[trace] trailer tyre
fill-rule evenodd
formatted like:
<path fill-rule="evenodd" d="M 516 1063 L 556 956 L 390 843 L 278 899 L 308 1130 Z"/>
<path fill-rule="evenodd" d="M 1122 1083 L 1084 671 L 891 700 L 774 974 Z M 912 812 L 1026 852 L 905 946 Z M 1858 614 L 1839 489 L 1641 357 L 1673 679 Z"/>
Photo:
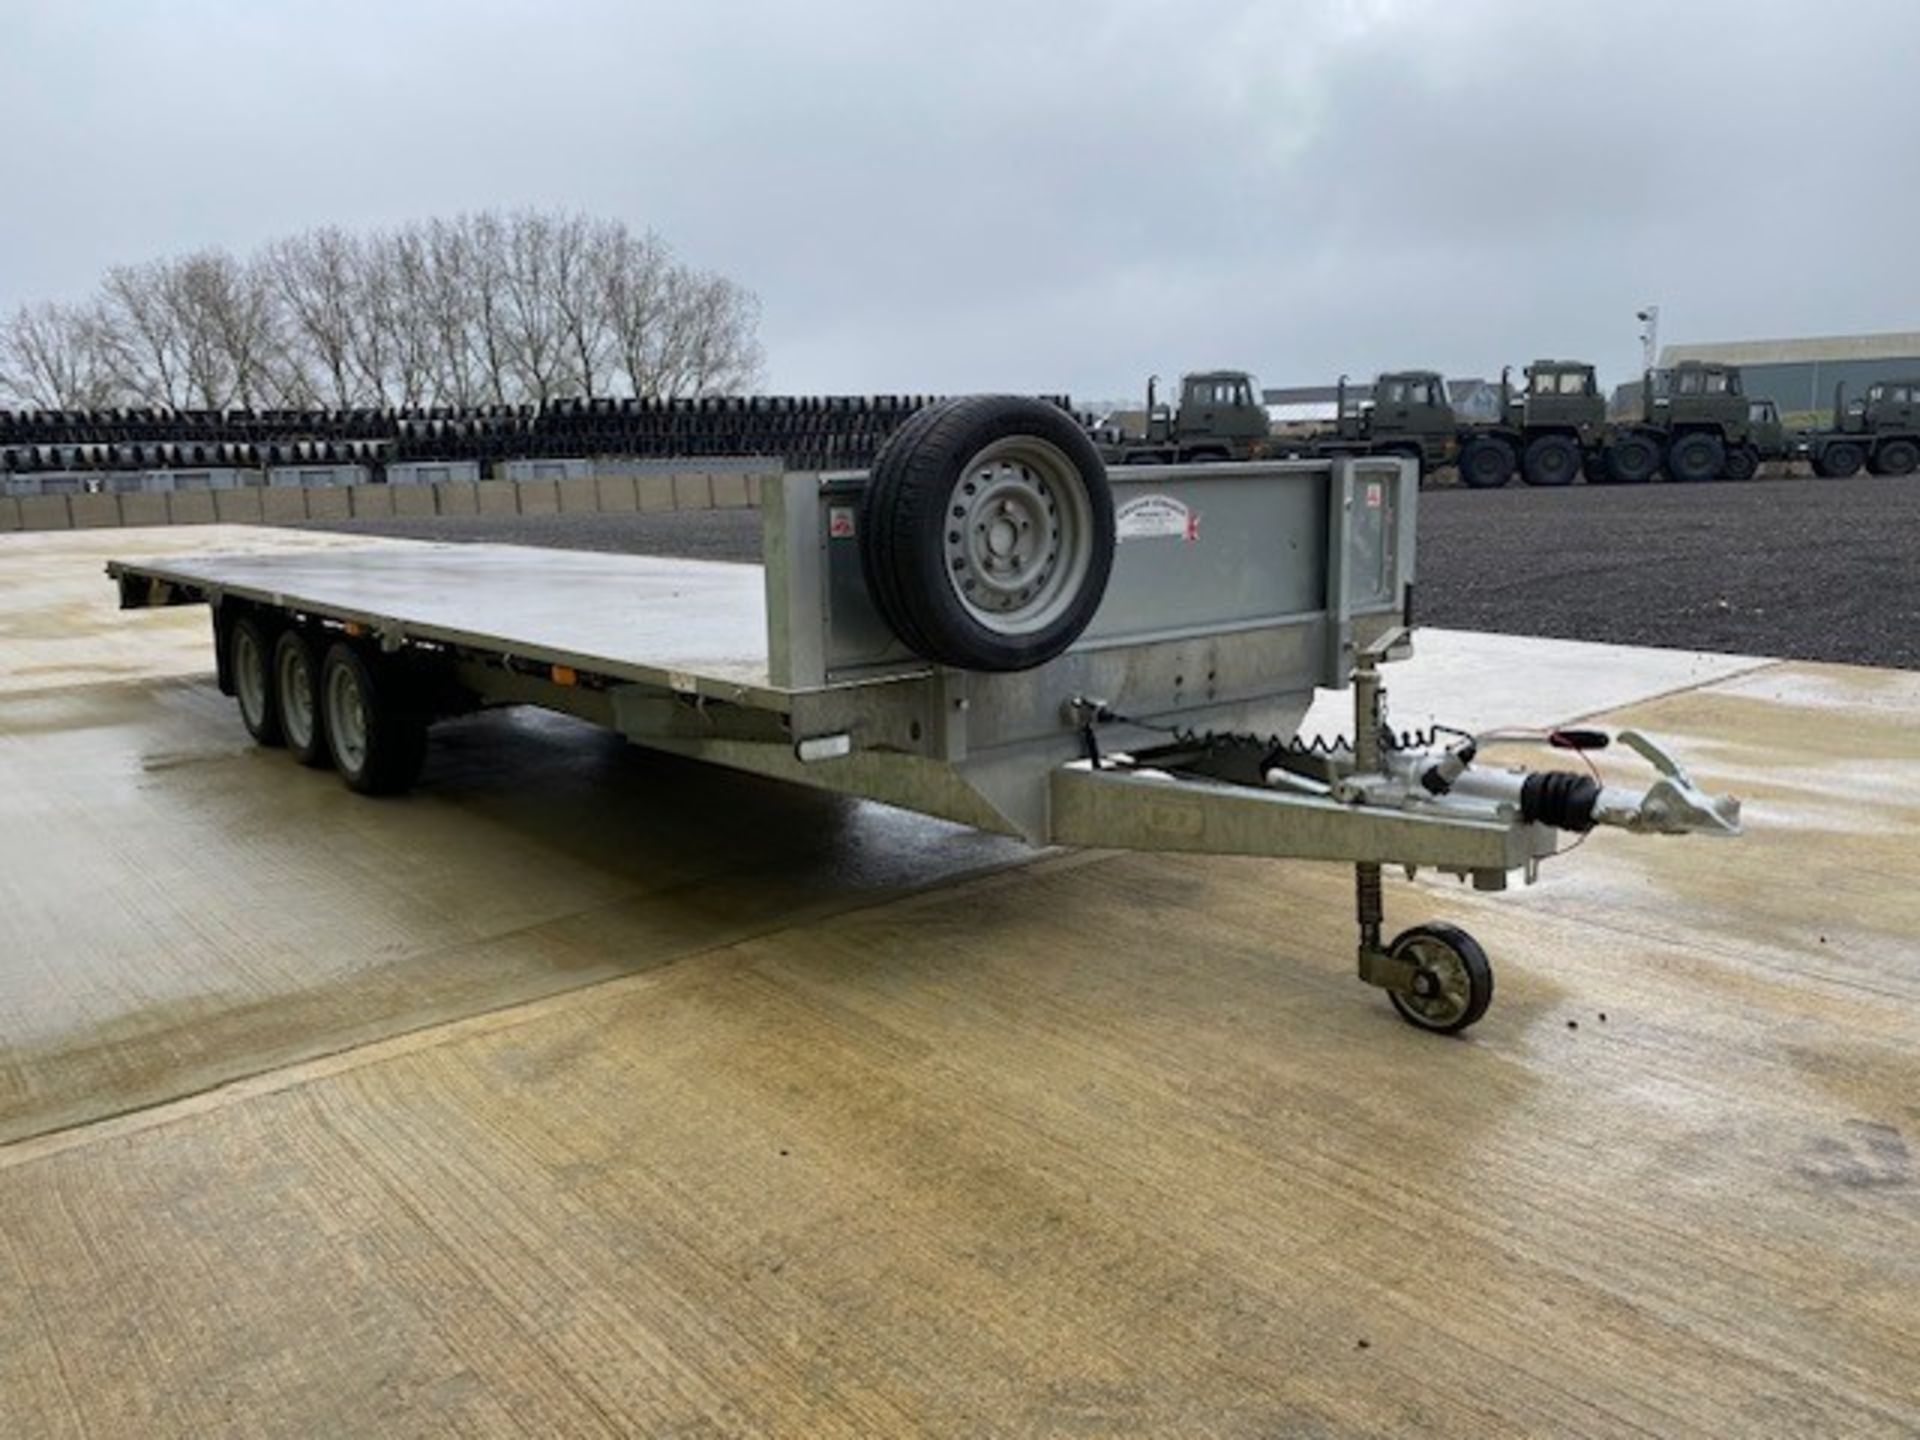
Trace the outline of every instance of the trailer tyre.
<path fill-rule="evenodd" d="M 1394 939 L 1388 953 L 1416 965 L 1415 993 L 1407 994 L 1389 990 L 1389 998 L 1399 1016 L 1410 1024 L 1435 1033 L 1450 1034 L 1462 1032 L 1484 1016 L 1493 998 L 1493 972 L 1483 949 L 1466 931 L 1452 925 L 1432 923 L 1409 928 Z"/>
<path fill-rule="evenodd" d="M 1526 450 L 1523 475 L 1527 484 L 1538 487 L 1560 487 L 1572 484 L 1580 470 L 1580 450 L 1570 437 L 1555 435 L 1535 439 Z"/>
<path fill-rule="evenodd" d="M 304 765 L 318 769 L 330 764 L 331 758 L 325 737 L 319 697 L 319 656 L 311 639 L 298 628 L 282 629 L 273 649 L 274 700 L 283 742 L 290 753 Z"/>
<path fill-rule="evenodd" d="M 320 689 L 327 741 L 334 765 L 350 788 L 364 795 L 390 795 L 405 791 L 418 777 L 425 759 L 426 723 L 404 663 L 369 655 L 345 640 L 330 645 L 322 667 Z"/>
<path fill-rule="evenodd" d="M 1066 650 L 1089 624 L 1105 592 L 1115 545 L 1114 506 L 1104 467 L 1090 440 L 1068 414 L 1050 403 L 1016 396 L 970 396 L 931 405 L 887 442 L 874 462 L 860 512 L 860 545 L 869 593 L 891 629 L 914 653 L 940 664 L 981 671 L 1014 671 L 1041 665 Z"/>
<path fill-rule="evenodd" d="M 1718 437 L 1697 432 L 1679 436 L 1668 449 L 1667 471 L 1672 480 L 1688 483 L 1698 483 L 1718 479 L 1723 473 L 1726 462 L 1726 449 Z"/>
<path fill-rule="evenodd" d="M 1881 445 L 1874 457 L 1875 473 L 1886 476 L 1904 476 L 1912 474 L 1920 467 L 1920 445 L 1909 439 L 1894 439 Z"/>
<path fill-rule="evenodd" d="M 1515 455 L 1512 447 L 1503 439 L 1484 437 L 1470 440 L 1460 453 L 1457 468 L 1462 482 L 1470 488 L 1483 489 L 1496 488 L 1507 485 L 1515 469 Z"/>
<path fill-rule="evenodd" d="M 250 735 L 259 745 L 277 747 L 283 743 L 281 723 L 275 696 L 272 635 L 268 626 L 255 615 L 242 615 L 228 629 L 228 666 L 234 693 L 243 722 Z"/>
<path fill-rule="evenodd" d="M 1616 484 L 1637 484 L 1649 482 L 1659 467 L 1660 459 L 1658 449 L 1648 437 L 1636 434 L 1623 436 L 1607 447 L 1604 461 L 1608 477 Z"/>

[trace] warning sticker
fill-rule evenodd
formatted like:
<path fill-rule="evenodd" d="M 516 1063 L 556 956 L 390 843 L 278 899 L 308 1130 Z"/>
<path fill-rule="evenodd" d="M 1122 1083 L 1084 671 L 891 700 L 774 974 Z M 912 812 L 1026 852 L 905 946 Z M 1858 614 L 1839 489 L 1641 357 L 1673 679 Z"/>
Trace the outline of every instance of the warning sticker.
<path fill-rule="evenodd" d="M 856 532 L 854 508 L 849 506 L 835 506 L 829 508 L 829 533 L 831 538 L 838 539 L 853 538 Z"/>
<path fill-rule="evenodd" d="M 1370 482 L 1367 486 L 1365 503 L 1368 508 L 1381 508 L 1384 497 L 1383 487 L 1380 482 Z"/>
<path fill-rule="evenodd" d="M 1195 542 L 1199 537 L 1199 515 L 1183 502 L 1166 494 L 1150 494 L 1131 499 L 1119 506 L 1116 512 L 1116 536 L 1119 541 L 1152 538 L 1176 538 Z"/>

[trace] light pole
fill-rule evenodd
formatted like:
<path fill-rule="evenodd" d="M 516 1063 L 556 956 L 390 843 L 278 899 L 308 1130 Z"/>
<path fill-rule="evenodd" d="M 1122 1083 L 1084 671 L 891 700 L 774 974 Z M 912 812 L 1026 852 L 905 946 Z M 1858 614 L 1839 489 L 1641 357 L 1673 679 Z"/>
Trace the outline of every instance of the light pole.
<path fill-rule="evenodd" d="M 1643 370 L 1651 372 L 1656 365 L 1659 308 L 1657 304 L 1647 306 L 1637 312 L 1637 318 L 1642 324 L 1641 339 L 1643 350 Z"/>

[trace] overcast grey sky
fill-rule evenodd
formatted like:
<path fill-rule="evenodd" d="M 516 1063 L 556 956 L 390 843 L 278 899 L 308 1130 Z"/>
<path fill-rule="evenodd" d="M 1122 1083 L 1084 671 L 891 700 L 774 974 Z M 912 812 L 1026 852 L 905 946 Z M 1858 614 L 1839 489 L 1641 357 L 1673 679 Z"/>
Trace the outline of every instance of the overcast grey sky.
<path fill-rule="evenodd" d="M 0 305 L 84 295 L 105 266 L 215 244 L 241 252 L 272 236 L 326 223 L 363 227 L 486 207 L 562 206 L 657 228 L 688 260 L 725 271 L 760 294 L 771 388 L 807 391 L 1069 390 L 1085 399 L 1133 394 L 1147 372 L 1239 365 L 1278 385 L 1405 364 L 1482 374 L 1547 353 L 1593 358 L 1612 382 L 1638 369 L 1636 308 L 1658 301 L 1667 341 L 1920 328 L 1920 154 L 1913 123 L 1920 72 L 1920 3 L 1910 0 L 1317 3 L 837 0 L 577 4 L 1 0 Z"/>

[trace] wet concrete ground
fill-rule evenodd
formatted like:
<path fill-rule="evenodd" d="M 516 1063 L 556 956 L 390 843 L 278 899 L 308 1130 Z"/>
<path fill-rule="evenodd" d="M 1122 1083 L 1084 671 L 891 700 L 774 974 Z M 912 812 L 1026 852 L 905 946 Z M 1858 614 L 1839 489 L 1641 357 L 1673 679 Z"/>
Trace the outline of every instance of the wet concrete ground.
<path fill-rule="evenodd" d="M 1341 868 L 1185 857 L 1031 853 L 951 827 L 645 756 L 568 722 L 496 715 L 452 727 L 418 795 L 378 804 L 251 746 L 210 679 L 204 611 L 115 613 L 97 562 L 146 535 L 0 539 L 0 1140 L 0 1434 L 1696 1434 L 1911 1434 L 1920 1424 L 1920 855 L 1920 679 L 1880 670 L 1584 651 L 1438 636 L 1393 682 L 1412 705 L 1443 705 L 1448 674 L 1474 677 L 1463 703 L 1590 708 L 1671 736 L 1705 781 L 1743 794 L 1751 833 L 1735 843 L 1596 835 L 1531 888 L 1487 897 L 1443 881 L 1389 882 L 1391 924 L 1446 918 L 1477 933 L 1500 969 L 1493 1012 L 1462 1042 L 1416 1034 L 1351 977 L 1350 878 Z"/>

